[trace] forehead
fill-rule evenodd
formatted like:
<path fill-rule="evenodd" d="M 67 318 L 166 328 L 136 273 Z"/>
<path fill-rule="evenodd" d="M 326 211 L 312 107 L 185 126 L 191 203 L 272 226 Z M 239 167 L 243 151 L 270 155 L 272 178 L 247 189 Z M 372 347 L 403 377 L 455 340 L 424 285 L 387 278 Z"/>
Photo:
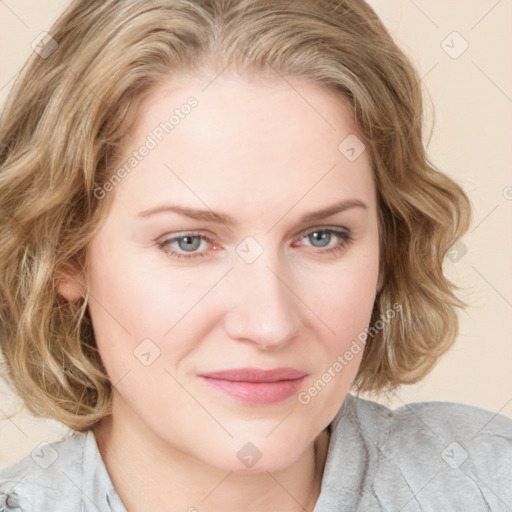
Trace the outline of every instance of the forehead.
<path fill-rule="evenodd" d="M 288 77 L 280 80 L 256 79 L 247 80 L 238 76 L 221 75 L 211 79 L 187 76 L 173 78 L 154 89 L 141 105 L 136 120 L 124 145 L 124 155 L 119 165 L 125 164 L 143 145 L 150 148 L 118 186 L 115 192 L 135 207 L 151 207 L 158 201 L 177 196 L 184 201 L 222 203 L 227 196 L 233 205 L 239 196 L 242 211 L 247 205 L 247 196 L 257 205 L 261 202 L 283 208 L 306 194 L 311 201 L 336 200 L 358 195 L 371 203 L 373 196 L 373 181 L 370 161 L 365 151 L 355 160 L 347 159 L 343 142 L 349 137 L 357 137 L 351 113 L 340 97 L 330 90 L 302 79 Z"/>

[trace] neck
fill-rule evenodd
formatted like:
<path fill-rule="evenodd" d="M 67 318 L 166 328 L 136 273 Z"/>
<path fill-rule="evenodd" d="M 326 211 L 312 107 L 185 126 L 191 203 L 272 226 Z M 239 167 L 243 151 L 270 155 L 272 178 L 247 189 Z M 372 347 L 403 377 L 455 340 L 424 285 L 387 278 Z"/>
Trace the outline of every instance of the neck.
<path fill-rule="evenodd" d="M 291 466 L 279 472 L 241 473 L 231 472 L 216 468 L 197 459 L 164 442 L 149 431 L 140 421 L 115 421 L 115 410 L 113 415 L 103 419 L 93 429 L 100 453 L 116 491 L 129 512 L 142 512 L 148 510 L 159 510 L 163 512 L 178 510 L 194 512 L 233 511 L 260 512 L 277 509 L 282 512 L 312 512 L 319 495 L 329 440 L 329 432 L 323 431 L 317 438 Z"/>

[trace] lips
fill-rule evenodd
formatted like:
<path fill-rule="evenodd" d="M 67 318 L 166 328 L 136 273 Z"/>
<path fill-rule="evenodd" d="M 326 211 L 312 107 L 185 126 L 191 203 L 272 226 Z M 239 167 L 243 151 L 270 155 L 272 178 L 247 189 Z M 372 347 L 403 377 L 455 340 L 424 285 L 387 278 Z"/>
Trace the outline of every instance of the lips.
<path fill-rule="evenodd" d="M 290 368 L 281 368 L 269 370 L 264 370 L 252 368 L 244 368 L 242 369 L 226 370 L 204 374 L 200 375 L 208 378 L 226 380 L 236 382 L 240 382 L 244 381 L 249 382 L 262 382 L 266 383 L 287 380 L 294 380 L 304 377 L 307 373 Z"/>
<path fill-rule="evenodd" d="M 284 401 L 297 393 L 308 373 L 291 368 L 280 368 L 268 370 L 253 368 L 242 368 L 206 373 L 198 376 L 210 386 L 240 401 L 255 404 L 270 404 Z"/>

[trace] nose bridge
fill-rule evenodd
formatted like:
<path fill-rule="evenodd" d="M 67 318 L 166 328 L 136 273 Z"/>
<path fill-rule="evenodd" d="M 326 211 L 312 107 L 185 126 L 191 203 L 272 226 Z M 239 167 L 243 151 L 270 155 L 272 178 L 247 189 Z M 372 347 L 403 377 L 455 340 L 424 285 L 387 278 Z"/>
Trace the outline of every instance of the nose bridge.
<path fill-rule="evenodd" d="M 236 262 L 234 271 L 228 276 L 232 306 L 226 314 L 226 328 L 230 336 L 237 339 L 248 339 L 268 349 L 276 349 L 282 347 L 298 332 L 299 320 L 299 313 L 297 309 L 300 303 L 289 288 L 289 282 L 288 274 L 278 258 L 269 250 L 264 250 L 255 260 L 250 263 L 242 257 Z"/>

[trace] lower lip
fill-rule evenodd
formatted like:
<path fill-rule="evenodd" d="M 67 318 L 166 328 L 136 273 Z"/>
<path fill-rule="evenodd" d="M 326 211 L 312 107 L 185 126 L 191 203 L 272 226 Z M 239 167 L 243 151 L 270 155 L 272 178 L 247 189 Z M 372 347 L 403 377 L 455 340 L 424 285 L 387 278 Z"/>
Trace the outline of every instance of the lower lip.
<path fill-rule="evenodd" d="M 274 382 L 262 382 L 230 381 L 226 380 L 200 377 L 211 386 L 243 402 L 254 404 L 268 404 L 277 403 L 285 400 L 296 394 L 304 381 L 305 377 L 291 380 L 286 380 Z"/>

